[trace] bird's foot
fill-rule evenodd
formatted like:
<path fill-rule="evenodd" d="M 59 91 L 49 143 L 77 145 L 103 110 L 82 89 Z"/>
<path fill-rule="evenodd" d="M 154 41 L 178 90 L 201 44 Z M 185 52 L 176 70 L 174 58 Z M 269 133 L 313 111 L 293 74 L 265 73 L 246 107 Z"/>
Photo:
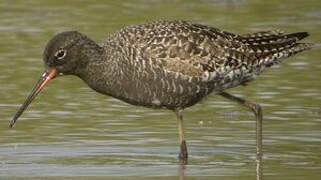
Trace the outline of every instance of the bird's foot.
<path fill-rule="evenodd" d="M 188 153 L 185 139 L 184 141 L 181 142 L 180 148 L 180 152 L 178 157 L 179 159 L 180 164 L 185 164 L 183 165 L 187 164 L 188 160 Z"/>

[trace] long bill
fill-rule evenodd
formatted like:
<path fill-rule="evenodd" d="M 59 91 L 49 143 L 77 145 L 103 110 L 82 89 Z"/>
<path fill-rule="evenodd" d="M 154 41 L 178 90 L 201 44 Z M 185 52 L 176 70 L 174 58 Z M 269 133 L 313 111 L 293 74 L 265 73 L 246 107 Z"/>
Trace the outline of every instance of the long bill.
<path fill-rule="evenodd" d="M 16 122 L 19 117 L 21 116 L 24 111 L 33 100 L 42 90 L 49 81 L 56 77 L 57 73 L 57 70 L 54 68 L 49 68 L 45 70 L 42 76 L 34 87 L 31 92 L 28 96 L 23 104 L 22 104 L 13 118 L 10 122 L 10 123 L 9 127 L 12 128 Z"/>

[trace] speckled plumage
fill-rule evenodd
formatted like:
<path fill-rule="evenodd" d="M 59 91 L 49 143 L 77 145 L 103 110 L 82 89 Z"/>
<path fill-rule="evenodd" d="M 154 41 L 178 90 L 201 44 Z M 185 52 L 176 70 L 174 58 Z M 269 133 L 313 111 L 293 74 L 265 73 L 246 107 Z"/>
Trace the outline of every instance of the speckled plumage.
<path fill-rule="evenodd" d="M 308 35 L 304 33 L 284 34 L 279 31 L 268 31 L 245 35 L 237 35 L 219 30 L 208 26 L 182 21 L 163 21 L 148 24 L 129 26 L 109 36 L 99 49 L 96 45 L 91 46 L 95 49 L 88 53 L 89 63 L 85 70 L 77 74 L 94 89 L 102 93 L 110 95 L 132 104 L 158 108 L 163 107 L 171 109 L 184 108 L 196 103 L 211 92 L 220 92 L 226 89 L 240 85 L 252 80 L 266 68 L 289 56 L 310 48 L 311 44 L 296 42 Z M 96 54 L 97 49 L 105 51 L 100 57 Z M 87 39 L 82 35 L 78 35 L 83 39 Z"/>
<path fill-rule="evenodd" d="M 212 92 L 216 93 L 227 99 L 238 103 L 252 110 L 256 118 L 256 151 L 257 173 L 258 177 L 262 175 L 262 121 L 263 117 L 261 107 L 257 104 L 232 95 L 225 92 L 226 89 L 247 83 L 263 72 L 266 68 L 278 63 L 283 59 L 310 48 L 312 44 L 298 42 L 309 35 L 305 32 L 285 34 L 278 30 L 266 31 L 243 35 L 237 35 L 207 26 L 183 21 L 164 21 L 127 27 L 109 36 L 105 42 L 100 45 L 78 32 L 70 31 L 59 33 L 49 41 L 44 52 L 45 72 L 9 124 L 11 128 L 23 112 L 50 80 L 62 75 L 75 75 L 81 78 L 93 89 L 103 94 L 109 95 L 135 105 L 157 108 L 165 108 L 175 110 L 178 123 L 180 146 L 179 158 L 183 163 L 187 162 L 188 153 L 184 133 L 182 112 L 184 108 L 191 106 L 198 102 Z"/>

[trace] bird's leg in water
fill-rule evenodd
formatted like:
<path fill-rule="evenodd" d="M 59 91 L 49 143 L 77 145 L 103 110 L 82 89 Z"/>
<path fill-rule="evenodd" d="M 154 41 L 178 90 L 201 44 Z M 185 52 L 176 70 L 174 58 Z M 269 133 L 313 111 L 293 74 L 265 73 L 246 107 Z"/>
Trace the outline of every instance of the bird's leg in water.
<path fill-rule="evenodd" d="M 180 148 L 180 152 L 178 157 L 181 164 L 187 164 L 188 154 L 186 143 L 184 136 L 183 118 L 182 114 L 183 110 L 181 109 L 179 109 L 175 111 L 177 119 L 178 125 L 179 136 Z"/>
<path fill-rule="evenodd" d="M 256 117 L 256 152 L 257 170 L 256 168 L 257 175 L 257 179 L 262 179 L 262 174 L 263 176 L 262 169 L 262 158 L 263 154 L 262 149 L 263 144 L 262 141 L 262 120 L 263 118 L 262 109 L 260 105 L 256 103 L 247 101 L 239 97 L 237 97 L 225 92 L 221 92 L 220 95 L 228 99 L 238 103 L 246 107 L 251 109 L 254 113 Z"/>

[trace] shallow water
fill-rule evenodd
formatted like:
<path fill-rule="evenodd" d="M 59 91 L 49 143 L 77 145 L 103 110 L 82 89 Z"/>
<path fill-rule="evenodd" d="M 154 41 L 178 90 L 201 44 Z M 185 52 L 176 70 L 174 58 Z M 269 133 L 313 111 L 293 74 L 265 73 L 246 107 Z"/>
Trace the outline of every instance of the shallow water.
<path fill-rule="evenodd" d="M 109 179 L 255 179 L 255 122 L 252 113 L 236 104 L 214 95 L 184 112 L 185 119 L 186 135 L 190 153 L 190 163 L 183 169 L 177 163 L 178 139 L 175 115 L 169 111 L 148 109 L 129 105 L 112 98 L 95 93 L 76 77 L 63 77 L 52 82 L 48 87 L 34 102 L 20 119 L 15 128 L 9 130 L 8 122 L 43 71 L 42 52 L 47 41 L 57 32 L 73 29 L 79 31 L 100 42 L 110 33 L 126 25 L 162 19 L 183 19 L 208 24 L 231 32 L 244 33 L 261 29 L 279 28 L 290 32 L 307 31 L 312 35 L 305 41 L 321 43 L 321 2 L 317 0 L 302 1 L 296 0 L 278 1 L 274 0 L 263 3 L 259 1 L 236 0 L 162 1 L 158 0 L 118 1 L 62 1 L 55 0 L 43 1 L 10 1 L 0 0 L 0 7 L 0 136 L 0 179 Z M 321 85 L 320 81 L 321 73 L 320 49 L 316 49 L 291 58 L 280 66 L 269 70 L 248 86 L 235 88 L 228 92 L 259 102 L 264 107 L 264 176 L 268 179 L 319 179 L 321 168 Z"/>

